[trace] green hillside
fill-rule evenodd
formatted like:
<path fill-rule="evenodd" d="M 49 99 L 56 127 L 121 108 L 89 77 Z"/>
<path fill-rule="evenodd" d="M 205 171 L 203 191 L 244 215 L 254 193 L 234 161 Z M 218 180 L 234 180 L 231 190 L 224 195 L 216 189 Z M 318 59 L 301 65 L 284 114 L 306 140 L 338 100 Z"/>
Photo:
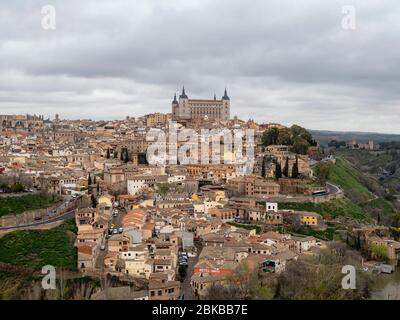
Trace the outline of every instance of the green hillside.
<path fill-rule="evenodd" d="M 52 196 L 44 193 L 40 193 L 36 194 L 30 194 L 12 197 L 12 196 L 0 198 L 0 217 L 4 215 L 13 214 L 18 214 L 27 211 L 39 209 L 48 208 L 58 200 L 58 198 Z"/>
<path fill-rule="evenodd" d="M 369 200 L 374 199 L 375 197 L 362 182 L 366 180 L 366 177 L 358 170 L 351 165 L 348 161 L 341 158 L 337 158 L 336 163 L 331 165 L 328 180 L 341 187 L 344 191 L 346 196 L 350 199 L 355 203 L 362 203 Z"/>
<path fill-rule="evenodd" d="M 61 225 L 53 229 L 47 230 L 39 230 L 17 231 L 4 235 L 0 240 L 0 262 L 37 269 L 41 269 L 44 265 L 52 265 L 56 267 L 63 267 L 72 270 L 76 270 L 77 253 L 74 244 L 76 229 L 75 221 L 71 219 L 66 221 Z"/>
<path fill-rule="evenodd" d="M 354 218 L 360 220 L 368 220 L 368 216 L 363 212 L 362 208 L 355 204 L 347 198 L 320 203 L 314 203 L 310 202 L 302 203 L 279 203 L 279 209 L 289 209 L 293 210 L 315 212 L 321 214 L 325 218 L 335 218 L 341 216 Z"/>

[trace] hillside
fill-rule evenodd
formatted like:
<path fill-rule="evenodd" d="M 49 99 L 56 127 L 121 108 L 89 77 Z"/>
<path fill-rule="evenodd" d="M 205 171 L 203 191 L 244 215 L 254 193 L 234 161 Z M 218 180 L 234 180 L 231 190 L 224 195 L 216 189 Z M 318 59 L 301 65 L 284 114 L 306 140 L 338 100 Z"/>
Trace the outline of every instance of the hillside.
<path fill-rule="evenodd" d="M 321 145 L 326 146 L 331 140 L 344 141 L 349 141 L 356 140 L 360 142 L 365 143 L 370 140 L 376 141 L 377 142 L 381 142 L 400 141 L 400 134 L 384 134 L 380 133 L 358 132 L 345 132 L 337 131 L 315 130 L 309 130 L 315 140 Z"/>
<path fill-rule="evenodd" d="M 341 187 L 344 191 L 346 197 L 353 204 L 363 212 L 363 214 L 380 222 L 380 223 L 391 224 L 393 217 L 396 213 L 396 209 L 393 202 L 386 199 L 386 193 L 384 187 L 371 175 L 362 171 L 348 160 L 343 157 L 337 157 L 335 164 L 330 165 L 328 180 Z M 358 210 L 356 210 L 354 214 L 359 215 Z"/>
<path fill-rule="evenodd" d="M 35 230 L 17 231 L 4 235 L 0 240 L 0 262 L 35 269 L 40 269 L 45 265 L 52 265 L 56 267 L 62 267 L 71 270 L 76 270 L 77 253 L 74 244 L 76 229 L 75 221 L 70 219 L 54 229 L 46 230 Z"/>
<path fill-rule="evenodd" d="M 400 150 L 394 149 L 383 150 L 375 151 L 342 149 L 338 149 L 334 151 L 335 155 L 339 156 L 344 159 L 345 159 L 354 166 L 360 169 L 364 173 L 374 178 L 382 188 L 382 189 L 387 188 L 391 189 L 393 193 L 400 193 Z"/>

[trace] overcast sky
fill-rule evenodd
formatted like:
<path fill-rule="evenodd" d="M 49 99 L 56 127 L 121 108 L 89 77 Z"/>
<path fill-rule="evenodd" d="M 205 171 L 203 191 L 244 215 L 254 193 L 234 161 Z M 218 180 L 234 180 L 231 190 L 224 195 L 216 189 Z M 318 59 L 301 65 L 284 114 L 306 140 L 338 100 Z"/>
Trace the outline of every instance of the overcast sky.
<path fill-rule="evenodd" d="M 174 92 L 179 92 L 184 83 L 189 98 L 212 98 L 215 92 L 220 99 L 226 86 L 231 100 L 231 115 L 268 122 L 278 122 L 288 125 L 296 123 L 310 129 L 341 130 L 400 133 L 400 4 L 398 0 L 348 0 L 344 1 L 298 0 L 206 0 L 144 0 L 140 1 L 126 0 L 67 0 L 54 1 L 0 0 L 0 114 L 37 113 L 53 118 L 57 112 L 63 118 L 121 119 L 127 116 L 138 116 L 151 112 L 170 112 Z M 41 7 L 49 4 L 54 5 L 56 12 L 56 30 L 43 30 Z M 356 10 L 356 30 L 347 30 L 342 27 L 343 5 L 353 5 Z"/>

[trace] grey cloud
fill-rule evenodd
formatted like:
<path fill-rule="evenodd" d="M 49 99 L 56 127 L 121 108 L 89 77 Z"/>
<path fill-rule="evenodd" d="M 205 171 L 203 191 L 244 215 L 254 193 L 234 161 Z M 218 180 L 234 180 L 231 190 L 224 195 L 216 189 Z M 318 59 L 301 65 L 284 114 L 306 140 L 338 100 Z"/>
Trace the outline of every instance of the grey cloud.
<path fill-rule="evenodd" d="M 398 40 L 400 17 L 398 1 L 352 0 L 357 12 L 357 30 L 347 32 L 341 28 L 342 8 L 348 1 L 260 1 L 229 0 L 213 1 L 122 1 L 27 1 L 2 1 L 0 9 L 0 113 L 34 112 L 52 115 L 56 113 L 73 118 L 122 118 L 127 115 L 136 116 L 151 111 L 169 112 L 172 95 L 185 83 L 190 96 L 209 97 L 221 94 L 226 85 L 232 100 L 232 111 L 241 117 L 287 124 L 298 123 L 310 128 L 337 130 L 357 130 L 399 133 L 399 74 L 400 60 Z M 43 31 L 40 25 L 40 7 L 46 4 L 55 4 L 57 11 L 57 31 Z"/>

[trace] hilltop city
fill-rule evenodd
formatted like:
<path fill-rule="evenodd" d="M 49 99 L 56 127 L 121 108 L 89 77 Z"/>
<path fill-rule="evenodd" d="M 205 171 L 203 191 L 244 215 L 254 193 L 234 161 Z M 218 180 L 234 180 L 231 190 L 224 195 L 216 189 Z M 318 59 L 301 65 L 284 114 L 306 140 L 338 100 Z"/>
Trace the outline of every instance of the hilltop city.
<path fill-rule="evenodd" d="M 400 259 L 399 226 L 390 221 L 397 213 L 391 188 L 387 187 L 381 193 L 377 182 L 370 188 L 365 186 L 370 178 L 361 174 L 342 154 L 351 153 L 385 154 L 385 146 L 373 141 L 330 142 L 329 146 L 321 146 L 306 129 L 298 125 L 288 127 L 277 123 L 260 123 L 254 120 L 243 120 L 231 115 L 231 100 L 226 88 L 220 98 L 215 95 L 209 99 L 189 98 L 189 91 L 183 87 L 181 92 L 174 96 L 169 108 L 166 102 L 166 113 L 151 113 L 114 121 L 68 120 L 56 115 L 52 119 L 39 115 L 0 115 L 0 273 L 31 274 L 35 279 L 23 290 L 20 280 L 5 281 L 0 291 L 3 298 L 12 297 L 35 299 L 125 299 L 144 300 L 316 298 L 337 299 L 368 298 L 376 276 L 394 272 Z M 186 161 L 150 162 L 148 155 L 149 147 L 160 144 L 149 139 L 149 132 L 166 135 L 166 153 L 172 151 L 172 129 L 179 137 L 175 146 Z M 57 277 L 57 287 L 46 291 L 40 287 L 41 271 L 45 265 L 54 266 Z M 357 271 L 357 290 L 347 290 L 342 285 L 343 265 L 352 265 Z M 223 130 L 230 132 L 247 132 L 234 145 L 218 134 Z M 196 145 L 184 149 L 186 132 L 195 133 Z M 204 129 L 212 131 L 217 143 L 205 140 Z M 200 161 L 200 145 L 206 156 L 206 161 Z M 329 282 L 325 287 L 313 284 Z"/>

